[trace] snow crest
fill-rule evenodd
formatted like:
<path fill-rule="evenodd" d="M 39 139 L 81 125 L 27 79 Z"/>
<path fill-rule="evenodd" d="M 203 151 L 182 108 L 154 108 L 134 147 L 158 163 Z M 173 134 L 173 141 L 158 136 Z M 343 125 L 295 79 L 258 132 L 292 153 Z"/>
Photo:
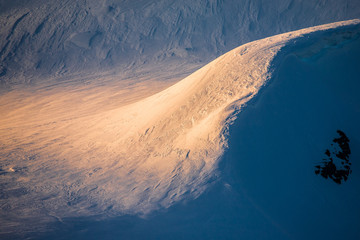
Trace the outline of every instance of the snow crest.
<path fill-rule="evenodd" d="M 48 98 L 37 98 L 35 94 L 41 94 L 41 89 L 32 96 L 22 98 L 22 102 L 14 107 L 11 92 L 1 96 L 1 111 L 5 113 L 0 122 L 0 133 L 1 187 L 7 198 L 0 201 L 2 207 L 1 216 L 3 227 L 17 227 L 22 220 L 40 216 L 46 221 L 68 217 L 99 215 L 147 214 L 159 208 L 167 208 L 180 200 L 197 198 L 217 178 L 216 170 L 219 159 L 226 147 L 226 130 L 237 112 L 255 95 L 271 76 L 271 63 L 279 51 L 291 41 L 311 33 L 351 25 L 360 24 L 359 19 L 314 27 L 275 36 L 243 45 L 225 54 L 171 87 L 140 100 L 128 92 L 134 92 L 130 87 L 121 98 L 133 99 L 131 103 L 118 101 L 107 87 L 80 89 L 53 95 Z M 79 97 L 85 102 L 91 102 L 90 106 L 84 105 L 72 100 Z"/>

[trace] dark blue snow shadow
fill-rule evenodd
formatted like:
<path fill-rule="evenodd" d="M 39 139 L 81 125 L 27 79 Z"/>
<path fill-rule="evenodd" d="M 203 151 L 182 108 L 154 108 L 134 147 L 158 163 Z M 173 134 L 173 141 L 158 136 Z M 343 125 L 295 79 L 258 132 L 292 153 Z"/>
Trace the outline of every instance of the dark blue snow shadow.
<path fill-rule="evenodd" d="M 360 211 L 360 188 L 359 163 L 355 161 L 360 159 L 360 93 L 360 42 L 357 34 L 354 40 L 337 48 L 328 48 L 313 58 L 309 58 L 305 61 L 294 54 L 287 55 L 268 86 L 247 107 L 239 116 L 231 130 L 229 149 L 223 162 L 229 166 L 226 175 L 232 177 L 229 184 L 242 191 L 259 211 L 263 213 L 265 218 L 274 223 L 274 227 L 284 232 L 284 238 L 295 239 L 360 239 L 360 222 L 358 218 Z M 353 173 L 346 183 L 340 186 L 314 175 L 314 165 L 323 159 L 323 154 L 337 129 L 342 129 L 351 138 L 353 166 Z M 284 52 L 291 52 L 290 48 Z"/>
<path fill-rule="evenodd" d="M 55 231 L 45 234 L 31 235 L 33 239 L 247 239 L 360 239 L 360 178 L 359 174 L 360 144 L 360 81 L 360 42 L 358 38 L 338 48 L 329 48 L 311 61 L 305 61 L 291 52 L 310 46 L 304 41 L 292 49 L 287 46 L 275 60 L 274 65 L 279 66 L 269 83 L 254 100 L 250 102 L 244 111 L 240 113 L 234 125 L 230 127 L 229 148 L 220 163 L 221 179 L 197 199 L 177 204 L 169 209 L 156 212 L 144 219 L 132 216 L 121 217 L 99 221 L 84 218 L 66 219 L 61 223 L 50 226 Z M 314 174 L 314 166 L 323 156 L 324 152 L 337 129 L 342 129 L 351 140 L 352 174 L 346 183 L 338 185 Z"/>

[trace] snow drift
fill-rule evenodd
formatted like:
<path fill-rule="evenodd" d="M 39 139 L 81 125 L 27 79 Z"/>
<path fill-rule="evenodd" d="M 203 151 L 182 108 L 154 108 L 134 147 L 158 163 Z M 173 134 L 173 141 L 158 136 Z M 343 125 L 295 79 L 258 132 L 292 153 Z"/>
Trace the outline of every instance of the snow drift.
<path fill-rule="evenodd" d="M 39 89 L 30 96 L 24 91 L 15 91 L 1 96 L 1 112 L 4 113 L 0 121 L 1 172 L 0 179 L 2 195 L 7 197 L 1 198 L 1 233 L 12 232 L 16 229 L 32 228 L 35 223 L 39 225 L 68 217 L 87 216 L 114 216 L 126 214 L 136 214 L 145 215 L 159 208 L 166 208 L 182 200 L 196 199 L 217 177 L 218 160 L 223 153 L 227 143 L 227 128 L 244 105 L 257 94 L 267 81 L 276 67 L 274 57 L 286 50 L 288 46 L 301 43 L 315 35 L 318 43 L 305 53 L 299 52 L 298 55 L 304 57 L 318 53 L 325 47 L 334 42 L 338 44 L 359 37 L 359 19 L 314 27 L 279 35 L 249 43 L 235 49 L 220 57 L 181 81 L 166 89 L 143 99 L 130 90 L 143 89 L 142 94 L 150 95 L 150 91 L 142 86 L 131 86 L 119 96 L 114 93 L 111 87 L 103 86 L 83 88 L 71 86 L 72 92 L 59 91 L 56 85 L 53 89 Z M 336 30 L 336 34 L 331 39 L 321 38 L 321 33 Z M 81 98 L 81 102 L 73 100 Z"/>

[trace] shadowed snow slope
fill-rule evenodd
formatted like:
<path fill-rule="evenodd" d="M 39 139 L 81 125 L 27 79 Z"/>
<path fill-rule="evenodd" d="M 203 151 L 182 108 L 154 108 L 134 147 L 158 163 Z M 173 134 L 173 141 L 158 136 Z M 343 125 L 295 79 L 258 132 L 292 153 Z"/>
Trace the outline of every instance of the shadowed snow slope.
<path fill-rule="evenodd" d="M 88 75 L 100 75 L 117 72 L 121 77 L 132 76 L 134 70 L 154 75 L 158 72 L 170 71 L 185 76 L 193 69 L 198 68 L 218 56 L 244 43 L 281 33 L 322 24 L 352 19 L 360 17 L 360 5 L 358 0 L 324 0 L 320 1 L 306 0 L 299 1 L 293 0 L 187 0 L 180 1 L 170 0 L 104 0 L 100 2 L 95 0 L 18 0 L 14 1 L 0 0 L 0 83 L 12 86 L 15 84 L 48 81 L 50 76 L 59 79 L 69 76 Z"/>
<path fill-rule="evenodd" d="M 153 86 L 131 85 L 118 91 L 115 86 L 73 87 L 71 91 L 58 88 L 39 89 L 30 95 L 25 91 L 14 91 L 0 96 L 2 116 L 0 120 L 0 150 L 1 217 L 0 231 L 5 234 L 20 233 L 39 229 L 49 222 L 70 217 L 95 216 L 107 217 L 128 214 L 146 215 L 159 208 L 167 208 L 181 200 L 198 198 L 217 177 L 218 160 L 226 147 L 226 134 L 228 126 L 245 103 L 255 96 L 268 79 L 276 65 L 273 60 L 281 48 L 285 51 L 289 46 L 316 39 L 316 43 L 308 51 L 295 53 L 305 59 L 320 53 L 329 46 L 342 44 L 359 37 L 359 19 L 314 27 L 271 37 L 246 44 L 225 54 L 171 87 L 152 95 Z M 322 38 L 321 34 L 332 31 L 333 35 Z M 138 94 L 151 96 L 142 99 Z"/>

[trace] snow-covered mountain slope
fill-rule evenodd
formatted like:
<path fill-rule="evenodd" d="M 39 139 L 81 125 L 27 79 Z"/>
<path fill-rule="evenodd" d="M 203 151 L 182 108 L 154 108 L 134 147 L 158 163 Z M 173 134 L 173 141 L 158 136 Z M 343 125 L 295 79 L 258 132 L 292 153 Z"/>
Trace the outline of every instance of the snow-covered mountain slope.
<path fill-rule="evenodd" d="M 277 67 L 274 58 L 307 42 L 315 42 L 308 51 L 294 53 L 304 59 L 317 55 L 330 46 L 339 46 L 360 37 L 359 19 L 304 29 L 248 43 L 225 54 L 171 87 L 143 99 L 135 92 L 140 89 L 149 96 L 151 87 L 137 86 L 120 87 L 122 93 L 108 85 L 84 88 L 76 85 L 61 90 L 56 86 L 50 90 L 41 88 L 28 94 L 26 90 L 13 91 L 1 96 L 0 138 L 1 186 L 1 233 L 29 231 L 49 222 L 69 217 L 90 216 L 100 215 L 106 217 L 127 214 L 148 214 L 156 209 L 167 208 L 182 200 L 196 199 L 217 177 L 218 161 L 226 146 L 226 131 L 235 113 L 241 110 L 242 106 L 255 96 Z"/>
<path fill-rule="evenodd" d="M 107 0 L 103 1 L 87 0 L 56 0 L 14 1 L 0 0 L 0 80 L 2 84 L 13 85 L 18 83 L 41 82 L 52 77 L 59 79 L 66 77 L 118 74 L 122 79 L 136 75 L 140 72 L 156 76 L 155 72 L 187 75 L 192 70 L 201 66 L 218 56 L 244 43 L 276 34 L 327 23 L 360 17 L 360 5 L 358 0 L 329 0 L 315 1 L 275 0 L 271 1 L 257 0 L 188 0 L 181 1 L 169 0 Z"/>

